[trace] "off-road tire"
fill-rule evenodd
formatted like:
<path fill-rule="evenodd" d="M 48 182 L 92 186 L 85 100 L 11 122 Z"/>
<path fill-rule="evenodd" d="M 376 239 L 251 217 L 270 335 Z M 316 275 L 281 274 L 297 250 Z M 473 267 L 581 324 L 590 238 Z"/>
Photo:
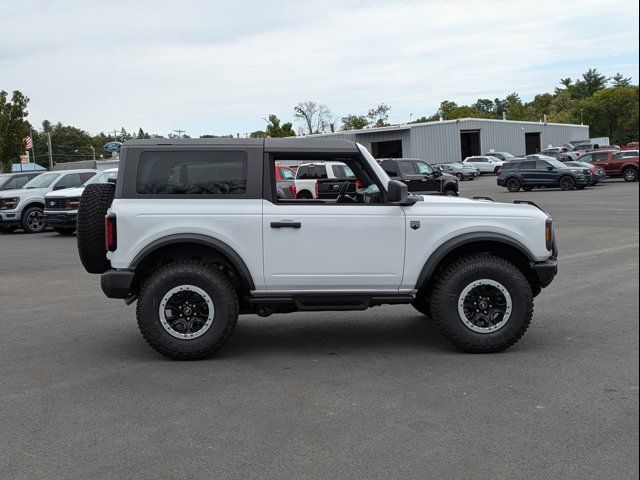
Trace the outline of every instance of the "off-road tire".
<path fill-rule="evenodd" d="M 571 190 L 575 187 L 575 179 L 569 175 L 565 175 L 559 179 L 558 183 L 561 189 L 562 190 L 566 191 Z"/>
<path fill-rule="evenodd" d="M 53 230 L 60 234 L 60 235 L 67 236 L 72 235 L 76 230 L 76 228 L 72 227 L 53 227 Z"/>
<path fill-rule="evenodd" d="M 514 177 L 510 178 L 506 181 L 506 186 L 508 191 L 513 193 L 518 192 L 521 188 L 521 184 L 520 180 Z"/>
<path fill-rule="evenodd" d="M 638 172 L 635 168 L 631 167 L 628 167 L 624 169 L 623 173 L 623 177 L 625 181 L 630 182 L 634 182 L 638 180 Z"/>
<path fill-rule="evenodd" d="M 21 227 L 25 233 L 39 233 L 43 232 L 46 228 L 46 223 L 44 220 L 44 211 L 42 207 L 36 206 L 32 206 L 23 211 L 21 218 Z M 30 218 L 35 215 L 41 218 L 36 227 L 35 224 L 30 221 Z"/>
<path fill-rule="evenodd" d="M 81 197 L 78 210 L 77 233 L 77 242 L 80 259 L 86 271 L 95 274 L 102 274 L 110 268 L 110 261 L 106 258 L 105 231 L 105 215 L 113 200 L 115 189 L 114 184 L 90 184 L 85 188 Z"/>
<path fill-rule="evenodd" d="M 530 285 L 521 271 L 511 263 L 502 258 L 487 254 L 465 256 L 449 264 L 439 273 L 431 292 L 430 303 L 432 317 L 440 331 L 450 342 L 463 351 L 473 353 L 491 353 L 503 351 L 517 342 L 527 330 L 533 315 L 533 297 Z M 472 330 L 464 324 L 458 312 L 458 300 L 465 287 L 480 279 L 488 279 L 498 282 L 505 287 L 511 296 L 512 306 L 511 315 L 506 323 L 499 329 L 489 333 L 480 333 Z"/>
<path fill-rule="evenodd" d="M 228 278 L 221 271 L 197 261 L 183 261 L 168 264 L 157 270 L 145 280 L 140 288 L 136 311 L 138 326 L 146 342 L 155 350 L 162 355 L 175 360 L 197 360 L 209 357 L 227 341 L 236 327 L 239 311 L 238 296 Z M 183 285 L 193 285 L 205 291 L 212 299 L 214 306 L 214 315 L 213 322 L 207 331 L 199 337 L 191 339 L 181 339 L 173 336 L 165 330 L 160 321 L 159 306 L 163 296 L 173 288 Z"/>

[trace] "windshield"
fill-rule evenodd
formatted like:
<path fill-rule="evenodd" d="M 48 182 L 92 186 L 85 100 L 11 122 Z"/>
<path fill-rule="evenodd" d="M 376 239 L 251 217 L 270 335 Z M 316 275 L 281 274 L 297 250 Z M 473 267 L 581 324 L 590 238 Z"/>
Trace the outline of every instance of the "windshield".
<path fill-rule="evenodd" d="M 468 168 L 467 166 L 463 165 L 464 164 L 457 162 L 456 162 L 449 164 L 453 167 L 460 168 Z"/>
<path fill-rule="evenodd" d="M 27 189 L 42 188 L 48 188 L 54 181 L 60 177 L 61 173 L 44 173 L 29 181 L 23 188 Z"/>
<path fill-rule="evenodd" d="M 107 184 L 109 179 L 116 179 L 118 171 L 104 171 L 92 177 L 83 184 L 84 187 L 90 184 Z"/>
<path fill-rule="evenodd" d="M 503 157 L 508 158 L 515 158 L 514 155 L 511 154 L 507 152 L 499 152 Z"/>
<path fill-rule="evenodd" d="M 384 170 L 376 161 L 366 148 L 362 145 L 358 143 L 357 146 L 360 151 L 376 174 L 385 188 L 387 188 L 390 178 Z"/>

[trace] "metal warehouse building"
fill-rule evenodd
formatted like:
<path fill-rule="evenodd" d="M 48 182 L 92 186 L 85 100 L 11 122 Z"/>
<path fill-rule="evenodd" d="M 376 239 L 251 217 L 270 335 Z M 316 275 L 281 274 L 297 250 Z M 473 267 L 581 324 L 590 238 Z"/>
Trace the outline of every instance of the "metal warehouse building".
<path fill-rule="evenodd" d="M 417 158 L 436 163 L 443 162 L 457 162 L 469 156 L 486 154 L 492 151 L 506 151 L 516 155 L 536 153 L 550 145 L 559 146 L 570 141 L 589 139 L 589 127 L 585 125 L 559 124 L 550 123 L 484 119 L 465 118 L 455 120 L 439 121 L 325 134 L 321 137 L 333 137 L 350 139 L 362 144 L 377 158 L 395 158 L 406 157 Z"/>

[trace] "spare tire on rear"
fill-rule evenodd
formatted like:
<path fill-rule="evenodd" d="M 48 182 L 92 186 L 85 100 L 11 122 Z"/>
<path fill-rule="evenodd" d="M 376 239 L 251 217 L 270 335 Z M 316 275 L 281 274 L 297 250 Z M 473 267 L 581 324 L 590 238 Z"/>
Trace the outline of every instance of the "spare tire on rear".
<path fill-rule="evenodd" d="M 106 258 L 105 231 L 105 217 L 114 197 L 115 185 L 109 184 L 91 184 L 86 187 L 81 197 L 78 210 L 77 231 L 77 242 L 80 259 L 87 272 L 95 274 L 102 274 L 110 268 L 110 261 Z"/>

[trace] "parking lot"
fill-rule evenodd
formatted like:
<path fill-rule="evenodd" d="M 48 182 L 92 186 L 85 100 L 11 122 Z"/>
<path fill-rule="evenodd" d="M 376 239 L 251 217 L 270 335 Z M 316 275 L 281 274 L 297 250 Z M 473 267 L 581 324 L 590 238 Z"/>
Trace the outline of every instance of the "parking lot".
<path fill-rule="evenodd" d="M 559 276 L 537 299 L 533 323 L 521 341 L 502 355 L 462 355 L 441 338 L 432 324 L 410 306 L 383 306 L 361 312 L 300 313 L 262 318 L 244 315 L 228 345 L 213 359 L 197 362 L 170 362 L 149 349 L 136 329 L 135 307 L 103 297 L 98 277 L 86 274 L 79 262 L 74 238 L 53 233 L 0 235 L 0 312 L 2 361 L 0 368 L 0 468 L 7 479 L 68 478 L 559 478 L 638 478 L 638 184 L 615 180 L 581 191 L 539 190 L 514 194 L 496 186 L 495 175 L 459 184 L 463 196 L 489 196 L 498 201 L 533 200 L 554 216 L 560 251 Z"/>

